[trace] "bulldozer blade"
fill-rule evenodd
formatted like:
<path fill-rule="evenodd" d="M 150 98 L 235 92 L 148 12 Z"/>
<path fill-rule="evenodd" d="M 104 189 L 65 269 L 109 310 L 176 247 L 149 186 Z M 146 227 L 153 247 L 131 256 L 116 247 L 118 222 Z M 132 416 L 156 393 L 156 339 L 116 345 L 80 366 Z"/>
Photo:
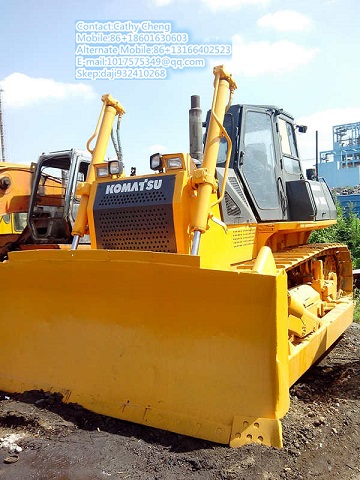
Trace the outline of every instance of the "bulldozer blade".
<path fill-rule="evenodd" d="M 287 326 L 287 289 L 286 274 L 282 269 L 272 275 L 253 272 L 218 271 L 202 268 L 199 257 L 184 255 L 134 251 L 76 250 L 10 252 L 9 260 L 0 265 L 0 279 L 4 301 L 0 314 L 1 341 L 0 348 L 0 389 L 9 392 L 21 392 L 37 389 L 62 393 L 64 402 L 73 402 L 97 413 L 211 441 L 237 446 L 252 442 L 281 447 L 282 443 L 280 420 L 289 408 L 289 374 Z"/>

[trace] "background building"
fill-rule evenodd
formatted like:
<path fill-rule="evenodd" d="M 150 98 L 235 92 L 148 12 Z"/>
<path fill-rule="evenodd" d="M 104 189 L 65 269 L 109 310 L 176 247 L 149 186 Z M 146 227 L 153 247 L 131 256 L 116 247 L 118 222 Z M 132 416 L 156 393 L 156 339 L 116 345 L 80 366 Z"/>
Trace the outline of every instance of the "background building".
<path fill-rule="evenodd" d="M 360 218 L 360 122 L 345 124 L 333 126 L 333 149 L 320 152 L 320 156 L 318 168 L 319 177 L 323 177 L 326 181 L 329 187 L 336 190 L 339 203 L 345 210 L 352 209 Z"/>
<path fill-rule="evenodd" d="M 346 124 L 333 126 L 333 149 L 320 152 L 320 156 L 318 168 L 319 176 L 324 177 L 330 188 L 347 187 L 354 187 L 360 184 L 360 122 Z"/>

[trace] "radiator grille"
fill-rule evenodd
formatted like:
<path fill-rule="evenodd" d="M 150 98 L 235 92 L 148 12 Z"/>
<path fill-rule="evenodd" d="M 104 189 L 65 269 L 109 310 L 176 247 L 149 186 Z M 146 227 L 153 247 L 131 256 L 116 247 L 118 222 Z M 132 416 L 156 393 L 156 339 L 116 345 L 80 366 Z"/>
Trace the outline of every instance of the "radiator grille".
<path fill-rule="evenodd" d="M 94 206 L 94 218 L 98 248 L 122 250 L 145 250 L 159 252 L 176 252 L 176 244 L 173 220 L 172 200 L 175 176 L 163 177 L 158 190 L 129 191 L 107 194 L 106 187 L 110 184 L 99 184 Z M 138 188 L 139 181 L 131 181 L 127 180 L 115 184 L 119 190 L 124 184 L 130 190 Z"/>
<path fill-rule="evenodd" d="M 241 210 L 239 207 L 232 198 L 228 192 L 225 192 L 225 202 L 227 213 L 230 216 L 241 216 Z"/>
<path fill-rule="evenodd" d="M 255 233 L 256 229 L 254 228 L 248 228 L 244 229 L 234 230 L 232 233 L 233 245 L 235 248 L 238 247 L 250 246 L 254 244 L 255 240 Z"/>
<path fill-rule="evenodd" d="M 236 178 L 234 177 L 229 177 L 229 182 L 232 186 L 243 202 L 247 204 L 247 202 L 243 192 Z"/>
<path fill-rule="evenodd" d="M 122 205 L 127 206 L 133 205 L 156 204 L 168 203 L 168 198 L 162 191 L 152 190 L 150 191 L 135 192 L 125 193 L 121 193 L 104 196 L 100 201 L 99 204 L 100 207 L 110 207 L 110 208 L 114 206 L 118 207 Z"/>

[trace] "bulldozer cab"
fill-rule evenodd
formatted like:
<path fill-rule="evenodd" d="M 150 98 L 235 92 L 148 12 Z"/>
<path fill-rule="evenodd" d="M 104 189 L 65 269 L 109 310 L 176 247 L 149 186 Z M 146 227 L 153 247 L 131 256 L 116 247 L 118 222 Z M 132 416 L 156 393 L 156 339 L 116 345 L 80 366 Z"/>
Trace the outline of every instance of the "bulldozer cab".
<path fill-rule="evenodd" d="M 34 243 L 71 243 L 71 231 L 80 201 L 80 197 L 76 195 L 76 187 L 79 182 L 85 182 L 90 162 L 90 157 L 80 150 L 72 149 L 72 150 L 56 152 L 41 155 L 36 166 L 29 205 L 27 225 Z"/>
<path fill-rule="evenodd" d="M 230 160 L 230 171 L 229 180 L 234 177 L 239 183 L 237 190 L 242 189 L 240 197 L 244 197 L 245 205 L 237 205 L 242 210 L 251 210 L 253 216 L 250 220 L 261 222 L 297 220 L 323 220 L 336 218 L 336 209 L 329 190 L 324 181 L 310 181 L 305 179 L 301 169 L 296 139 L 294 119 L 284 111 L 272 106 L 232 105 L 225 116 L 224 125 L 232 141 L 233 147 Z M 227 142 L 222 138 L 217 164 L 218 177 L 222 178 L 225 165 L 227 150 Z M 249 213 L 243 220 L 238 219 L 229 223 L 242 223 L 249 220 Z M 223 201 L 222 206 L 225 216 L 228 205 Z M 297 208 L 300 201 L 301 207 Z M 206 124 L 208 125 L 209 115 Z"/>

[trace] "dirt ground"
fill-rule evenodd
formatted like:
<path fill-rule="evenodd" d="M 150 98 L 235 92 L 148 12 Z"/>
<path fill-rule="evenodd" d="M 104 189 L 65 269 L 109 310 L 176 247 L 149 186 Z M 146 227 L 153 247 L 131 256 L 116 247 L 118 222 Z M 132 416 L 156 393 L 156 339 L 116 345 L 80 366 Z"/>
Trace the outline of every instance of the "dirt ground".
<path fill-rule="evenodd" d="M 334 349 L 316 366 L 309 370 L 291 390 L 291 407 L 283 422 L 284 449 L 279 450 L 258 445 L 251 445 L 236 449 L 100 416 L 84 410 L 76 405 L 63 405 L 57 396 L 39 392 L 11 395 L 0 391 L 0 479 L 13 480 L 95 480 L 104 479 L 159 480 L 252 479 L 275 480 L 327 479 L 360 480 L 360 350 L 359 346 L 360 324 L 353 324 L 344 335 Z"/>

